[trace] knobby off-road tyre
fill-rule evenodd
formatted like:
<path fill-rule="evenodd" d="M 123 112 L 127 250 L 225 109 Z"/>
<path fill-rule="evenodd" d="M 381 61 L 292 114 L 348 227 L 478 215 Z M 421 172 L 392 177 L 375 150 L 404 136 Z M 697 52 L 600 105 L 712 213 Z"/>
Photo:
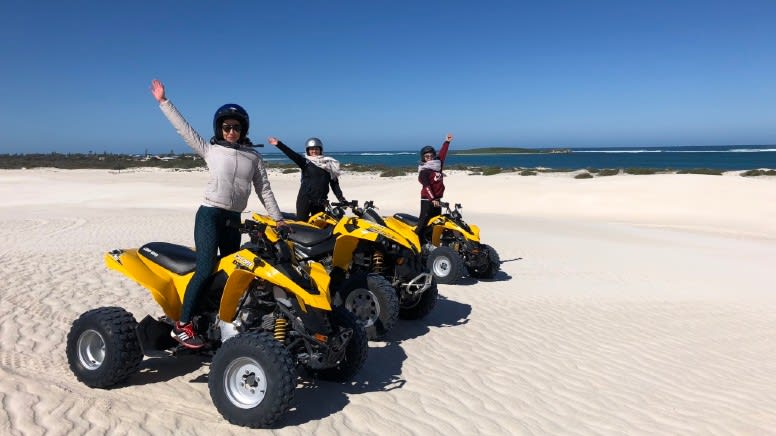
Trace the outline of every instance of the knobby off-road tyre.
<path fill-rule="evenodd" d="M 368 343 L 366 331 L 363 326 L 356 318 L 353 314 L 341 307 L 335 307 L 331 315 L 333 322 L 343 327 L 353 329 L 353 335 L 347 345 L 344 358 L 337 366 L 316 371 L 316 376 L 323 380 L 338 382 L 343 382 L 349 380 L 360 371 L 366 361 L 368 353 Z"/>
<path fill-rule="evenodd" d="M 395 290 L 386 278 L 378 274 L 359 274 L 348 279 L 343 285 L 340 290 L 344 308 L 353 314 L 364 327 L 369 340 L 376 340 L 381 338 L 395 326 L 399 316 L 399 299 Z"/>
<path fill-rule="evenodd" d="M 477 270 L 473 268 L 468 271 L 472 277 L 489 279 L 494 277 L 500 269 L 501 261 L 500 263 L 500 258 L 496 250 L 491 246 L 483 243 L 482 248 L 488 251 L 488 265 L 481 270 Z"/>
<path fill-rule="evenodd" d="M 438 289 L 436 283 L 432 282 L 431 286 L 421 295 L 419 299 L 414 301 L 413 304 L 402 305 L 400 309 L 400 313 L 399 315 L 401 319 L 410 320 L 420 319 L 428 315 L 436 305 L 438 296 Z"/>
<path fill-rule="evenodd" d="M 137 322 L 132 314 L 120 307 L 102 307 L 85 312 L 73 323 L 67 337 L 66 352 L 69 365 L 78 380 L 91 388 L 106 388 L 122 382 L 137 371 L 143 358 L 136 331 Z"/>
<path fill-rule="evenodd" d="M 295 365 L 288 350 L 279 342 L 266 332 L 240 334 L 225 341 L 218 350 L 212 360 L 208 383 L 211 398 L 218 411 L 228 421 L 233 424 L 253 428 L 263 428 L 271 425 L 281 417 L 290 407 L 293 399 L 296 382 Z"/>
<path fill-rule="evenodd" d="M 441 284 L 455 284 L 464 276 L 464 264 L 459 254 L 451 248 L 446 246 L 440 246 L 429 253 L 427 261 L 427 266 L 429 270 L 434 276 L 437 282 Z"/>

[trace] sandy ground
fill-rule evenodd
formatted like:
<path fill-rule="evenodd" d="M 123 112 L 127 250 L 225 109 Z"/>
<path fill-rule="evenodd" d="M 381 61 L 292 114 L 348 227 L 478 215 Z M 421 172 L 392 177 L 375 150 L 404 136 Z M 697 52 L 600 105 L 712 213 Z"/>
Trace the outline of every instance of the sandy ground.
<path fill-rule="evenodd" d="M 425 320 L 401 321 L 383 342 L 371 342 L 367 364 L 351 384 L 300 380 L 293 408 L 269 434 L 435 435 L 570 434 L 776 434 L 776 296 L 774 285 L 776 250 L 776 178 L 690 175 L 617 176 L 578 180 L 566 174 L 474 176 L 452 171 L 446 180 L 448 201 L 462 203 L 465 219 L 482 227 L 482 239 L 499 250 L 504 270 L 491 281 L 466 279 L 459 285 L 440 285 L 440 303 Z M 66 364 L 65 338 L 72 322 L 87 309 L 118 304 L 139 318 L 162 315 L 145 290 L 102 264 L 103 251 L 135 246 L 157 239 L 192 246 L 194 214 L 207 180 L 204 172 L 63 170 L 0 170 L 0 433 L 11 435 L 106 434 L 257 434 L 255 430 L 232 426 L 221 417 L 209 399 L 206 365 L 198 358 L 147 359 L 128 382 L 110 390 L 89 389 L 77 381 Z M 383 213 L 417 212 L 419 187 L 414 177 L 381 178 L 374 174 L 346 174 L 341 183 L 348 199 L 374 200 Z M 299 174 L 270 173 L 277 199 L 284 210 L 293 210 Z M 254 195 L 248 210 L 264 210 Z"/>

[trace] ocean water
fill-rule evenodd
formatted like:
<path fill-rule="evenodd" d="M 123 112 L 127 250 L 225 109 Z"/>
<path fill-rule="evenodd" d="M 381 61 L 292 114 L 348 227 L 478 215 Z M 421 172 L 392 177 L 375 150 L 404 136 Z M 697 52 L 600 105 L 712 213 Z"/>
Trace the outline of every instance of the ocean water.
<path fill-rule="evenodd" d="M 448 154 L 445 166 L 462 165 L 468 167 L 536 168 L 569 169 L 596 168 L 642 168 L 675 169 L 704 168 L 723 170 L 743 170 L 763 168 L 776 169 L 776 145 L 762 146 L 737 146 L 663 147 L 617 148 L 573 148 L 570 153 L 492 154 L 479 154 L 472 152 L 459 151 L 454 154 Z M 327 154 L 346 164 L 378 165 L 390 167 L 415 167 L 418 163 L 418 153 L 409 151 L 387 151 L 383 152 L 332 152 Z M 266 160 L 287 163 L 291 162 L 279 153 L 262 153 Z"/>

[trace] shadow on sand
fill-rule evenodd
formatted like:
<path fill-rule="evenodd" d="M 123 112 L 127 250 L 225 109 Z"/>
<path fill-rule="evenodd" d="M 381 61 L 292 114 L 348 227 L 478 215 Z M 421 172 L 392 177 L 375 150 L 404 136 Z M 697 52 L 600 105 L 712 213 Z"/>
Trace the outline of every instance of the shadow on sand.
<path fill-rule="evenodd" d="M 429 332 L 431 327 L 443 328 L 459 326 L 468 323 L 471 306 L 454 301 L 440 295 L 434 310 L 425 318 L 418 320 L 400 320 L 384 339 L 387 342 L 371 344 L 368 358 L 363 368 L 351 381 L 344 383 L 325 382 L 304 377 L 298 386 L 295 395 L 295 403 L 298 407 L 294 408 L 282 419 L 277 428 L 302 424 L 327 417 L 340 411 L 349 403 L 348 396 L 372 392 L 386 392 L 403 387 L 406 381 L 402 376 L 402 365 L 408 356 L 400 345 L 402 341 L 413 339 Z"/>
<path fill-rule="evenodd" d="M 342 383 L 329 382 L 315 379 L 301 371 L 292 407 L 271 429 L 279 429 L 322 419 L 342 411 L 349 402 L 348 396 L 372 392 L 386 392 L 403 387 L 406 381 L 402 376 L 402 366 L 407 356 L 401 345 L 402 341 L 414 339 L 429 332 L 431 327 L 445 328 L 468 324 L 471 306 L 454 301 L 440 295 L 434 310 L 425 318 L 418 320 L 400 320 L 383 341 L 370 344 L 368 357 L 363 368 L 352 380 Z M 182 356 L 146 359 L 141 365 L 141 370 L 123 384 L 116 387 L 135 386 L 163 382 L 194 372 L 210 363 L 210 357 L 199 355 L 186 355 Z M 193 383 L 207 383 L 209 374 L 201 374 L 189 381 Z"/>
<path fill-rule="evenodd" d="M 211 361 L 210 357 L 196 354 L 182 355 L 175 357 L 156 357 L 147 359 L 142 362 L 139 371 L 131 376 L 127 381 L 115 387 L 120 388 L 130 386 L 139 386 L 150 384 L 165 382 L 173 379 L 196 371 L 206 365 Z M 191 382 L 198 382 L 201 377 L 197 377 Z"/>

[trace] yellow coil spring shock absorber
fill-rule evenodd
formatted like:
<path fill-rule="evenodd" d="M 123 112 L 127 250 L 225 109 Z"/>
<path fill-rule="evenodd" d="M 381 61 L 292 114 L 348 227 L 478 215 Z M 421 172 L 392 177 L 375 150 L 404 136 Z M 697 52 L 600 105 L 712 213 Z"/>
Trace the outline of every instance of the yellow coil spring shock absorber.
<path fill-rule="evenodd" d="M 275 321 L 274 328 L 274 338 L 282 343 L 285 342 L 288 327 L 288 323 L 286 319 L 281 317 L 277 317 Z"/>
<path fill-rule="evenodd" d="M 372 258 L 372 272 L 379 274 L 382 274 L 384 269 L 384 257 L 383 253 L 379 251 L 374 251 Z"/>

